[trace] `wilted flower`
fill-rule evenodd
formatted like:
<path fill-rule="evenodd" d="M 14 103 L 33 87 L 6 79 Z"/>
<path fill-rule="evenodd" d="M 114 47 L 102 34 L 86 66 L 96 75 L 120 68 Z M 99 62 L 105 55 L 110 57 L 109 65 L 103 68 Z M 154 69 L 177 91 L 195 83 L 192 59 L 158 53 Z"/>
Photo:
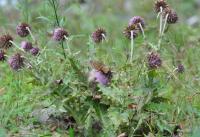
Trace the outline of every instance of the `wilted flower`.
<path fill-rule="evenodd" d="M 20 24 L 16 27 L 16 32 L 20 37 L 25 37 L 29 35 L 29 30 L 31 30 L 30 26 L 27 23 L 22 23 Z M 29 29 L 29 30 L 28 29 Z"/>
<path fill-rule="evenodd" d="M 160 67 L 161 67 L 162 63 L 162 59 L 161 61 L 160 57 L 158 53 L 151 52 L 151 54 L 150 52 L 147 58 L 148 58 L 148 65 L 150 69 L 156 69 Z"/>
<path fill-rule="evenodd" d="M 143 18 L 139 16 L 135 16 L 131 18 L 129 22 L 129 26 L 134 25 L 136 25 L 139 29 L 140 27 L 139 25 L 140 23 L 143 28 L 145 27 L 145 23 Z"/>
<path fill-rule="evenodd" d="M 7 49 L 11 47 L 12 45 L 11 41 L 13 41 L 12 35 L 11 37 L 9 34 L 5 34 L 7 35 L 2 35 L 0 38 L 0 48 Z"/>
<path fill-rule="evenodd" d="M 99 43 L 103 41 L 101 40 L 104 40 L 106 35 L 106 31 L 104 29 L 100 28 L 99 28 L 94 32 L 92 34 L 92 38 L 95 43 Z"/>
<path fill-rule="evenodd" d="M 14 55 L 9 58 L 8 62 L 10 66 L 13 70 L 17 71 L 23 67 L 24 65 L 24 58 L 20 55 L 22 54 L 18 53 Z"/>
<path fill-rule="evenodd" d="M 126 27 L 124 31 L 123 32 L 124 35 L 129 39 L 131 39 L 131 33 L 132 31 L 133 39 L 134 39 L 138 36 L 139 30 L 137 26 L 135 25 L 131 25 L 127 27 Z"/>
<path fill-rule="evenodd" d="M 5 53 L 3 50 L 0 50 L 0 61 L 5 61 L 6 58 Z"/>
<path fill-rule="evenodd" d="M 156 12 L 158 12 L 156 13 L 160 12 L 160 8 L 164 9 L 163 10 L 168 7 L 169 7 L 166 1 L 164 0 L 157 0 L 155 3 L 155 7 L 154 7 Z"/>
<path fill-rule="evenodd" d="M 184 64 L 179 64 L 177 67 L 177 72 L 179 73 L 183 73 L 185 69 L 183 65 Z"/>
<path fill-rule="evenodd" d="M 176 23 L 178 21 L 178 17 L 177 13 L 173 10 L 169 8 L 166 8 L 165 10 L 165 14 L 163 15 L 167 16 L 168 14 L 167 23 L 172 24 Z"/>
<path fill-rule="evenodd" d="M 36 56 L 37 55 L 39 54 L 39 50 L 41 50 L 37 47 L 33 47 L 30 51 L 32 55 Z"/>
<path fill-rule="evenodd" d="M 69 33 L 65 30 L 62 28 L 56 28 L 53 32 L 53 37 L 52 35 L 53 40 L 58 41 L 64 41 L 66 36 L 67 38 L 69 35 Z"/>
<path fill-rule="evenodd" d="M 21 43 L 21 48 L 25 50 L 24 51 L 28 52 L 29 51 L 33 48 L 32 45 L 32 43 L 31 42 L 23 41 Z"/>

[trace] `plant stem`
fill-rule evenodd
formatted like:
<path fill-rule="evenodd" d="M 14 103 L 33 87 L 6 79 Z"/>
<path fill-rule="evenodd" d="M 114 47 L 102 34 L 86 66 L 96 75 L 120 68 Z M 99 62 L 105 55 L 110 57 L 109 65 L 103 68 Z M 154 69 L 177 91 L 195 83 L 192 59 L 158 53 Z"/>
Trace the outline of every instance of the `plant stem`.
<path fill-rule="evenodd" d="M 60 24 L 57 12 L 56 3 L 55 5 L 55 0 L 49 0 L 49 2 L 53 8 L 56 22 L 58 27 L 60 27 Z M 63 55 L 65 59 L 66 59 L 66 57 L 64 45 L 62 40 L 61 44 L 63 52 Z"/>
<path fill-rule="evenodd" d="M 142 26 L 140 22 L 139 25 L 139 26 L 142 32 L 143 38 L 145 39 L 146 38 L 143 27 Z"/>
<path fill-rule="evenodd" d="M 161 35 L 162 37 L 163 35 L 164 34 L 167 22 L 167 21 L 169 14 L 167 14 L 165 18 L 163 29 Z"/>
<path fill-rule="evenodd" d="M 60 26 L 59 17 L 58 19 L 57 9 L 55 4 L 55 0 L 52 0 L 52 5 L 54 12 L 55 17 L 57 25 L 58 26 Z"/>
<path fill-rule="evenodd" d="M 161 37 L 162 29 L 162 21 L 163 23 L 162 17 L 163 19 L 162 14 L 163 10 L 161 6 L 160 9 L 160 16 L 159 14 L 160 18 L 160 27 L 159 34 Z"/>
<path fill-rule="evenodd" d="M 67 43 L 67 46 L 69 55 L 73 55 L 72 54 L 69 44 L 69 40 L 65 35 L 64 37 Z"/>
<path fill-rule="evenodd" d="M 130 54 L 131 58 L 130 56 L 130 62 L 132 62 L 133 56 L 133 50 L 134 44 L 133 31 L 131 31 L 131 56 Z"/>
<path fill-rule="evenodd" d="M 24 52 L 25 51 L 21 48 L 14 42 L 10 40 L 9 42 L 13 44 L 16 48 Z"/>
<path fill-rule="evenodd" d="M 158 46 L 158 50 L 160 50 L 160 47 L 162 40 L 165 30 L 167 22 L 168 17 L 168 13 L 165 17 L 164 24 L 162 28 L 161 27 L 161 32 L 159 37 Z M 161 15 L 161 17 L 162 17 L 162 16 Z M 161 22 L 161 24 L 162 24 L 162 23 Z"/>
<path fill-rule="evenodd" d="M 30 34 L 33 41 L 36 42 L 35 38 L 32 33 L 29 27 L 26 27 L 26 28 Z"/>

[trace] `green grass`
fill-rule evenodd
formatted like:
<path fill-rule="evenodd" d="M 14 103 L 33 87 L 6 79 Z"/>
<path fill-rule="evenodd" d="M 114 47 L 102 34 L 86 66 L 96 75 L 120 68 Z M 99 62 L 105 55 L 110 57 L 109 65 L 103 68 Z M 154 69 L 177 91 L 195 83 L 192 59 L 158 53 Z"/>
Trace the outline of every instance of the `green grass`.
<path fill-rule="evenodd" d="M 151 48 L 147 41 L 156 45 L 159 39 L 158 34 L 159 20 L 156 20 L 156 14 L 153 10 L 153 0 L 133 0 L 131 9 L 123 8 L 123 0 L 95 0 L 84 5 L 81 5 L 72 0 L 67 4 L 60 6 L 58 10 L 60 25 L 65 28 L 70 32 L 70 37 L 69 42 L 64 42 L 65 48 L 70 47 L 73 53 L 80 53 L 71 57 L 66 50 L 67 59 L 63 58 L 62 49 L 61 45 L 55 42 L 47 35 L 55 28 L 56 24 L 53 8 L 49 5 L 47 0 L 39 2 L 20 0 L 17 6 L 9 10 L 5 8 L 1 9 L 0 14 L 1 35 L 8 32 L 15 38 L 14 40 L 18 45 L 23 40 L 32 41 L 31 37 L 21 39 L 15 33 L 15 26 L 21 22 L 27 22 L 31 25 L 33 33 L 37 41 L 37 45 L 41 50 L 41 55 L 34 57 L 27 53 L 22 53 L 32 65 L 32 69 L 24 69 L 18 72 L 12 71 L 7 62 L 0 62 L 0 137 L 9 136 L 22 136 L 23 128 L 32 125 L 35 127 L 27 131 L 30 136 L 65 136 L 69 137 L 78 136 L 83 136 L 90 137 L 94 136 L 105 137 L 115 137 L 124 132 L 132 136 L 146 136 L 150 133 L 156 137 L 169 136 L 174 132 L 174 128 L 178 125 L 182 125 L 182 131 L 184 136 L 198 136 L 200 109 L 199 102 L 200 85 L 199 40 L 199 28 L 193 28 L 186 25 L 185 20 L 198 11 L 193 8 L 194 1 L 182 0 L 176 2 L 169 0 L 170 5 L 176 9 L 180 19 L 178 23 L 170 26 L 163 39 L 161 46 L 160 54 L 163 61 L 162 67 L 154 72 L 149 71 L 146 62 L 146 57 Z M 92 59 L 101 61 L 112 68 L 113 73 L 113 77 L 111 85 L 107 87 L 99 85 L 97 94 L 101 94 L 102 98 L 99 102 L 92 99 L 93 92 L 83 74 L 87 74 L 90 70 L 89 60 L 91 57 L 88 51 L 93 50 L 95 46 L 96 56 Z M 56 117 L 61 117 L 66 114 L 73 117 L 76 122 L 74 127 L 66 129 L 58 128 L 51 132 L 52 126 L 39 123 L 37 119 L 31 116 L 32 111 L 39 108 L 48 108 L 53 106 L 57 111 Z M 145 42 L 140 34 L 134 42 L 134 48 L 133 63 L 127 63 L 127 55 L 130 51 L 130 41 L 125 38 L 122 33 L 130 18 L 135 15 L 139 15 L 144 17 L 146 24 L 145 32 L 147 39 Z M 90 38 L 91 33 L 98 27 L 106 28 L 108 41 L 97 45 L 92 42 Z M 185 67 L 185 72 L 182 74 L 172 72 L 180 61 Z M 92 126 L 94 121 L 101 121 L 102 129 L 98 134 Z M 10 56 L 20 50 L 13 48 L 8 50 L 7 55 Z M 60 85 L 56 85 L 54 81 L 63 78 L 64 84 Z M 135 109 L 129 109 L 129 104 L 134 104 L 138 107 Z M 151 76 L 155 81 L 150 81 Z M 186 15 L 184 11 L 188 11 Z M 75 134 L 77 130 L 79 134 Z"/>

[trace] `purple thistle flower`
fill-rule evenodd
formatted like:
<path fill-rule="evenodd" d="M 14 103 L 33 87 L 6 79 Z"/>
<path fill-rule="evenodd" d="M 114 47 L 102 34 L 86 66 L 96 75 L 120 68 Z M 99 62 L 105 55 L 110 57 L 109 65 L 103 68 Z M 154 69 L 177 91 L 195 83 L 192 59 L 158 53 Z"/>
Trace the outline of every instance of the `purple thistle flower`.
<path fill-rule="evenodd" d="M 177 67 L 177 72 L 179 73 L 183 73 L 185 70 L 184 66 L 182 65 L 184 64 L 179 64 Z"/>
<path fill-rule="evenodd" d="M 173 24 L 177 23 L 178 19 L 178 17 L 177 13 L 173 10 L 169 8 L 166 8 L 164 13 L 165 17 L 168 13 L 167 23 L 169 24 Z"/>
<path fill-rule="evenodd" d="M 6 59 L 5 52 L 2 50 L 0 50 L 0 61 L 5 61 Z"/>
<path fill-rule="evenodd" d="M 30 26 L 26 23 L 23 23 L 19 24 L 16 28 L 16 33 L 21 37 L 25 37 L 29 35 L 29 32 L 27 28 L 29 28 L 31 30 Z"/>
<path fill-rule="evenodd" d="M 64 41 L 65 39 L 65 37 L 69 37 L 69 33 L 62 28 L 56 28 L 53 32 L 52 38 L 54 39 L 52 40 L 59 41 Z"/>
<path fill-rule="evenodd" d="M 24 58 L 20 55 L 22 54 L 18 53 L 14 55 L 9 58 L 8 62 L 10 66 L 13 70 L 17 71 L 23 67 L 24 65 Z"/>
<path fill-rule="evenodd" d="M 99 43 L 103 41 L 104 40 L 106 35 L 106 31 L 102 28 L 98 28 L 97 30 L 92 33 L 92 38 L 95 43 Z"/>
<path fill-rule="evenodd" d="M 158 53 L 151 52 L 148 56 L 147 59 L 148 57 L 148 65 L 150 69 L 156 69 L 160 67 L 161 67 L 162 63 L 162 59 L 161 61 L 160 56 Z"/>
<path fill-rule="evenodd" d="M 124 31 L 123 32 L 123 33 L 125 36 L 126 37 L 129 39 L 131 39 L 131 32 L 133 32 L 133 39 L 134 39 L 138 36 L 139 30 L 136 25 L 133 25 L 126 27 Z"/>
<path fill-rule="evenodd" d="M 94 81 L 102 85 L 106 85 L 105 86 L 109 84 L 110 80 L 110 79 L 107 75 L 100 71 L 98 71 L 94 69 L 89 73 L 89 81 Z"/>
<path fill-rule="evenodd" d="M 145 23 L 143 18 L 139 16 L 135 16 L 131 18 L 129 22 L 129 26 L 134 25 L 136 25 L 139 29 L 140 27 L 139 25 L 140 23 L 143 28 L 145 27 Z"/>
<path fill-rule="evenodd" d="M 164 11 L 164 9 L 169 7 L 166 1 L 164 0 L 157 0 L 155 3 L 155 4 L 154 8 L 157 13 L 160 12 L 160 8 L 161 6 Z"/>
<path fill-rule="evenodd" d="M 11 47 L 12 47 L 12 43 L 9 41 L 13 41 L 12 35 L 11 37 L 9 34 L 5 34 L 7 35 L 2 35 L 0 38 L 0 48 L 7 49 Z"/>
<path fill-rule="evenodd" d="M 32 55 L 36 56 L 37 55 L 39 54 L 40 49 L 37 47 L 33 47 L 30 51 Z"/>
<path fill-rule="evenodd" d="M 31 42 L 23 41 L 21 43 L 21 48 L 25 50 L 24 51 L 28 52 L 29 51 L 33 48 L 32 45 L 32 43 Z"/>

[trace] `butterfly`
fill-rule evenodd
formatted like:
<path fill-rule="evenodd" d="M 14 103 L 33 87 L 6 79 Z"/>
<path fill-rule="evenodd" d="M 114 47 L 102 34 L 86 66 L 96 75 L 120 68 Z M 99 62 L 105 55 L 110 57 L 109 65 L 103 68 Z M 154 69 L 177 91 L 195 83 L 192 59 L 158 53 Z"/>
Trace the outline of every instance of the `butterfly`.
<path fill-rule="evenodd" d="M 100 71 L 105 74 L 107 74 L 111 72 L 111 69 L 105 65 L 101 62 L 97 61 L 90 61 L 91 66 L 92 66 L 95 70 Z"/>

